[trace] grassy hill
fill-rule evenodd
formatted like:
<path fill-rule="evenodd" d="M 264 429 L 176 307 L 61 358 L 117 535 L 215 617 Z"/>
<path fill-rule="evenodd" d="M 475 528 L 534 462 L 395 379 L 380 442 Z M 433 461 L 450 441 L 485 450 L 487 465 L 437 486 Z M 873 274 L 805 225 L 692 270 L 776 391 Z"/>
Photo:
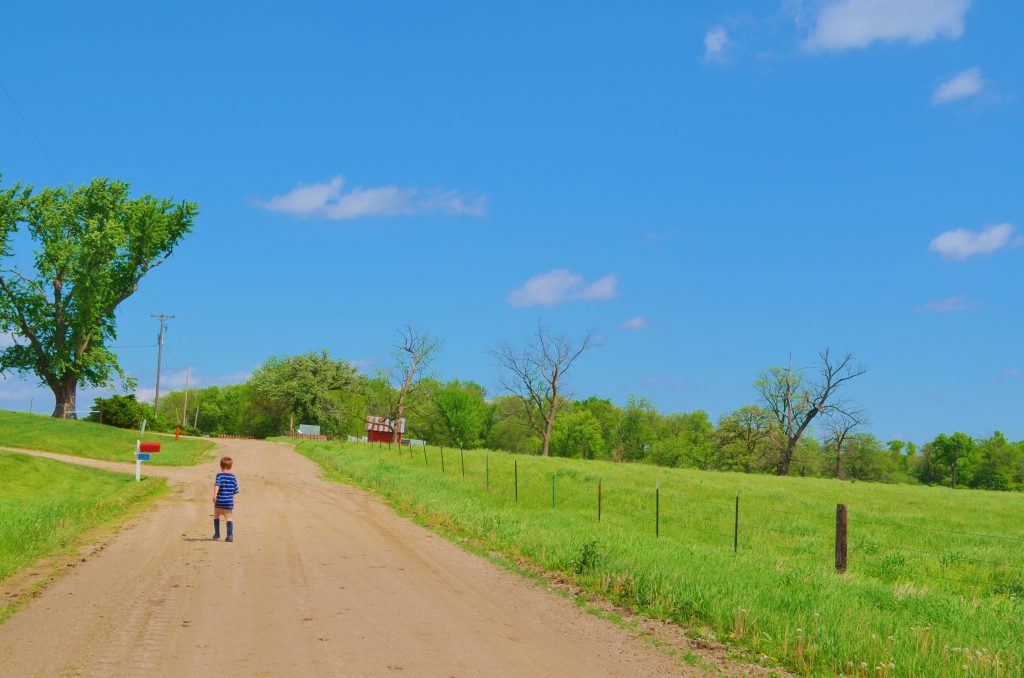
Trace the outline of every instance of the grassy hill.
<path fill-rule="evenodd" d="M 130 462 L 134 461 L 134 453 L 138 432 L 83 421 L 54 419 L 47 416 L 0 410 L 0 446 L 46 451 L 104 460 Z M 206 440 L 184 439 L 174 442 L 173 436 L 147 432 L 142 439 L 146 441 L 158 441 L 162 443 L 162 452 L 152 455 L 152 464 L 174 466 L 191 465 L 206 459 L 215 447 L 214 443 Z"/>
<path fill-rule="evenodd" d="M 163 492 L 166 484 L 163 479 L 149 478 L 137 483 L 131 475 L 102 471 L 20 454 L 0 451 L 0 582 L 14 573 L 43 557 L 63 551 L 74 545 L 84 532 L 118 516 L 147 499 Z M 0 624 L 15 610 L 18 601 L 5 606 L 0 604 Z"/>
<path fill-rule="evenodd" d="M 1024 562 L 1018 557 L 1024 542 L 1024 496 L 1017 494 L 670 469 L 641 465 L 518 456 L 495 452 L 446 450 L 442 475 L 440 450 L 302 441 L 296 448 L 336 478 L 352 481 L 388 498 L 398 509 L 465 544 L 527 562 L 570 579 L 591 592 L 659 618 L 676 621 L 810 675 L 918 676 L 969 675 L 1021 675 L 1024 645 Z M 836 504 L 849 506 L 849 568 L 842 576 L 834 570 Z M 734 550 L 737 490 L 739 494 L 738 549 Z M 598 523 L 598 482 L 601 486 L 601 519 Z"/>

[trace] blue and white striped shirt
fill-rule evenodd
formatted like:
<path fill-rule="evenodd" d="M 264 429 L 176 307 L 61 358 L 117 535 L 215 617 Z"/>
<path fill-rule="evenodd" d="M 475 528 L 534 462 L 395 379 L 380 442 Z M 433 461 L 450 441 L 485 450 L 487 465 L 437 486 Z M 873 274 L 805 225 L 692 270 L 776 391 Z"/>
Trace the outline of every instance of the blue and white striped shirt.
<path fill-rule="evenodd" d="M 216 475 L 215 484 L 218 490 L 215 506 L 219 508 L 233 509 L 234 505 L 234 495 L 239 492 L 237 480 L 234 474 L 230 473 L 221 472 Z"/>

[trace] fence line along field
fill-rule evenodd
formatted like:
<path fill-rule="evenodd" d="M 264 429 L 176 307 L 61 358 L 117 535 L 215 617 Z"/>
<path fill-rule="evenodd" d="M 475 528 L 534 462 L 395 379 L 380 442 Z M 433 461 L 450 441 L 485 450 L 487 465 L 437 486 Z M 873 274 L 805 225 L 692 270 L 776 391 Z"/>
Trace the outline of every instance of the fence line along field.
<path fill-rule="evenodd" d="M 1024 498 L 1017 494 L 726 473 L 515 455 L 491 451 L 300 441 L 296 448 L 338 479 L 357 481 L 440 531 L 567 576 L 594 593 L 659 618 L 703 628 L 705 632 L 804 673 L 884 676 L 1021 675 L 1024 652 L 1024 531 L 1020 527 Z M 836 505 L 848 505 L 848 569 L 844 575 L 835 571 Z"/>

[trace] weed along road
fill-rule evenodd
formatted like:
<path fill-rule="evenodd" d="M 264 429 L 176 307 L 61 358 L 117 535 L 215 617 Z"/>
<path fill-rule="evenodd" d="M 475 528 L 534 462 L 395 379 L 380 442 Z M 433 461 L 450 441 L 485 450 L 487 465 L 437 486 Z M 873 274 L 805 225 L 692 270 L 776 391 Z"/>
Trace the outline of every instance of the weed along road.
<path fill-rule="evenodd" d="M 704 675 L 695 668 L 679 664 L 626 631 L 582 611 L 572 603 L 494 565 L 393 514 L 386 506 L 360 490 L 322 480 L 318 468 L 284 444 L 237 440 L 223 442 L 223 453 L 233 456 L 241 492 L 237 495 L 235 543 L 210 540 L 215 461 L 195 467 L 145 467 L 144 472 L 169 477 L 175 491 L 106 540 L 106 545 L 62 575 L 0 627 L 0 676 L 386 676 L 503 676 Z M 134 472 L 132 465 L 76 459 L 77 463 Z"/>

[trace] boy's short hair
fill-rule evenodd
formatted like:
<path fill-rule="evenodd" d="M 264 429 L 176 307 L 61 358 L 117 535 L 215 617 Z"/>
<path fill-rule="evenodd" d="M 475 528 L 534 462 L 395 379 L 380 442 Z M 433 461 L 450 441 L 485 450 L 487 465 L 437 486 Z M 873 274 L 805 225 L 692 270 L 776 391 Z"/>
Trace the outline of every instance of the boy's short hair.
<path fill-rule="evenodd" d="M 225 456 L 220 459 L 220 468 L 223 470 L 229 470 L 232 468 L 233 462 L 232 458 L 229 456 Z"/>

